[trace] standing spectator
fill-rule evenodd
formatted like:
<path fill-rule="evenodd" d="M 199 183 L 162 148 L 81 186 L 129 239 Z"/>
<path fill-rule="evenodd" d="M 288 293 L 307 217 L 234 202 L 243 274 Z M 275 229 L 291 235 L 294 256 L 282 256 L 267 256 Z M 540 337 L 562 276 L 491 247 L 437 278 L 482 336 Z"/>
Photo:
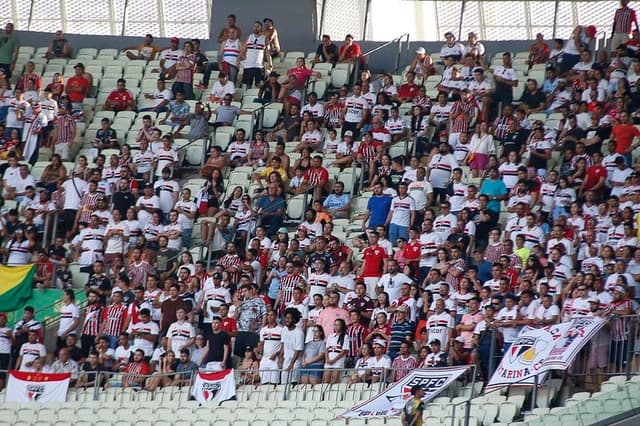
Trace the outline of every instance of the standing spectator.
<path fill-rule="evenodd" d="M 630 0 L 620 0 L 620 7 L 615 11 L 611 36 L 610 43 L 610 51 L 615 52 L 620 45 L 625 45 L 629 40 L 629 34 L 632 34 L 633 25 L 635 25 L 635 31 L 639 32 L 640 30 L 635 10 L 628 6 Z"/>
<path fill-rule="evenodd" d="M 414 328 L 412 323 L 410 323 L 407 317 L 408 308 L 406 305 L 402 305 L 397 308 L 395 315 L 395 321 L 391 327 L 391 337 L 389 343 L 389 348 L 388 352 L 391 359 L 395 358 L 399 351 L 401 343 L 405 342 L 411 343 L 413 335 Z"/>
<path fill-rule="evenodd" d="M 62 304 L 59 315 L 59 325 L 57 333 L 56 349 L 62 348 L 65 344 L 67 335 L 77 332 L 77 328 L 79 324 L 80 311 L 75 303 L 75 294 L 73 290 L 68 289 L 64 291 L 62 298 Z"/>
<path fill-rule="evenodd" d="M 191 42 L 187 41 L 183 45 L 183 53 L 179 58 L 175 66 L 176 72 L 175 81 L 172 86 L 172 91 L 175 97 L 178 91 L 184 93 L 185 99 L 190 100 L 194 99 L 193 86 L 193 77 L 195 65 L 195 56 L 193 53 L 193 46 Z"/>
<path fill-rule="evenodd" d="M 235 314 L 238 326 L 238 333 L 233 353 L 238 356 L 242 356 L 244 349 L 248 346 L 257 347 L 260 338 L 259 331 L 262 326 L 266 324 L 267 314 L 267 310 L 264 300 L 258 294 L 258 286 L 254 284 L 245 284 L 239 290 L 242 295 L 242 301 L 236 311 Z"/>
<path fill-rule="evenodd" d="M 4 34 L 0 38 L 0 74 L 4 74 L 7 80 L 11 77 L 17 60 L 19 48 L 19 42 L 14 32 L 14 23 L 6 23 Z"/>
<path fill-rule="evenodd" d="M 293 307 L 290 307 L 285 310 L 284 317 L 284 326 L 281 332 L 282 345 L 281 354 L 282 361 L 281 366 L 282 371 L 280 379 L 280 384 L 297 384 L 300 380 L 300 369 L 302 365 L 302 355 L 305 344 L 305 337 L 304 333 L 297 325 L 301 319 L 301 315 L 299 310 Z"/>
<path fill-rule="evenodd" d="M 119 336 L 124 332 L 127 321 L 127 307 L 122 302 L 122 292 L 119 288 L 113 290 L 111 298 L 112 304 L 102 310 L 102 316 L 101 325 L 99 331 L 99 336 L 107 336 L 109 339 L 109 345 L 111 348 L 115 348 L 117 344 Z"/>
<path fill-rule="evenodd" d="M 328 335 L 326 341 L 325 364 L 325 370 L 323 376 L 323 383 L 329 383 L 333 384 L 339 382 L 341 370 L 345 366 L 346 358 L 349 352 L 350 340 L 347 334 L 347 329 L 344 319 L 337 318 L 333 323 L 332 333 Z"/>
<path fill-rule="evenodd" d="M 265 54 L 268 54 L 268 48 L 265 36 L 262 30 L 262 23 L 256 20 L 253 25 L 253 32 L 248 37 L 247 41 L 242 45 L 242 49 L 240 55 L 240 59 L 245 61 L 243 77 L 243 83 L 248 90 L 255 84 L 255 86 L 260 86 L 263 80 L 264 74 L 264 66 Z"/>
<path fill-rule="evenodd" d="M 85 308 L 84 321 L 81 337 L 81 344 L 82 356 L 86 358 L 88 356 L 94 345 L 101 329 L 101 323 L 103 319 L 103 311 L 105 308 L 100 301 L 97 291 L 93 290 L 89 290 L 87 297 L 87 307 Z"/>

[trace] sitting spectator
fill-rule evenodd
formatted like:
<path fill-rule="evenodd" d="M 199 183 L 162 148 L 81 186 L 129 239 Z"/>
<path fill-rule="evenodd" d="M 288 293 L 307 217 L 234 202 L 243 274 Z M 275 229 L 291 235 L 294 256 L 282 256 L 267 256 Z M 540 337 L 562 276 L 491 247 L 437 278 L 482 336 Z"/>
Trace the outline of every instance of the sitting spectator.
<path fill-rule="evenodd" d="M 323 34 L 321 38 L 321 44 L 317 47 L 316 51 L 315 56 L 312 62 L 314 65 L 318 63 L 330 63 L 334 65 L 338 61 L 339 57 L 339 53 L 338 48 L 332 41 L 329 35 Z"/>
<path fill-rule="evenodd" d="M 186 126 L 190 108 L 189 104 L 185 101 L 185 97 L 184 93 L 180 91 L 175 91 L 175 100 L 170 101 L 165 117 L 158 122 L 158 124 L 171 126 L 172 132 L 178 133 Z"/>
<path fill-rule="evenodd" d="M 101 372 L 105 371 L 104 366 L 99 361 L 99 356 L 97 351 L 91 351 L 87 359 L 83 364 L 81 368 L 76 386 L 86 388 L 90 388 L 98 385 L 100 386 L 104 383 L 96 383 L 98 380 Z"/>
<path fill-rule="evenodd" d="M 63 348 L 59 350 L 57 361 L 56 359 L 51 366 L 51 373 L 71 373 L 71 378 L 70 385 L 74 386 L 78 378 L 79 371 L 77 362 L 71 359 L 70 352 L 70 348 Z"/>
<path fill-rule="evenodd" d="M 132 360 L 127 363 L 123 371 L 125 373 L 122 377 L 122 387 L 136 387 L 140 388 L 144 386 L 147 376 L 151 374 L 151 369 L 149 365 L 145 360 L 144 350 L 138 349 L 133 352 Z"/>
<path fill-rule="evenodd" d="M 56 58 L 65 58 L 67 59 L 71 57 L 71 45 L 68 40 L 64 36 L 62 30 L 58 30 L 55 34 L 55 38 L 49 43 L 45 56 L 48 60 Z"/>
<path fill-rule="evenodd" d="M 210 93 L 207 98 L 207 102 L 221 103 L 221 104 L 226 95 L 234 96 L 235 92 L 235 85 L 233 81 L 229 80 L 227 73 L 221 71 L 218 75 L 218 79 L 213 85 Z"/>
<path fill-rule="evenodd" d="M 165 112 L 168 110 L 169 104 L 172 99 L 173 95 L 171 90 L 167 89 L 165 85 L 165 80 L 161 78 L 157 80 L 157 90 L 153 93 L 144 93 L 144 97 L 147 99 L 153 99 L 154 103 L 153 107 L 143 108 L 138 110 L 139 112 L 148 111 L 152 111 L 158 113 Z"/>
<path fill-rule="evenodd" d="M 157 53 L 161 49 L 157 46 L 153 45 L 154 38 L 151 34 L 146 34 L 143 41 L 140 45 L 122 48 L 121 51 L 125 53 L 128 59 L 133 60 L 144 60 L 148 62 L 155 59 Z"/>
<path fill-rule="evenodd" d="M 112 111 L 116 112 L 125 111 L 135 111 L 135 100 L 132 92 L 126 88 L 126 80 L 122 78 L 117 80 L 117 87 L 108 95 L 103 108 L 104 111 Z"/>

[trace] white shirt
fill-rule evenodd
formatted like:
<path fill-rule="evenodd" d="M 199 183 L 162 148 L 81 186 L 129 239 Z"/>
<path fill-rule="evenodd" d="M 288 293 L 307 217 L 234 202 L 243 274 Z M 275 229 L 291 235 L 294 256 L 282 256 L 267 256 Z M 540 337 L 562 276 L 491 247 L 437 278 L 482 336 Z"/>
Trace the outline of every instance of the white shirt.
<path fill-rule="evenodd" d="M 281 337 L 283 348 L 283 355 L 285 362 L 282 368 L 287 368 L 290 361 L 294 356 L 296 351 L 304 351 L 305 337 L 303 332 L 299 327 L 295 327 L 291 330 L 287 327 L 283 327 Z M 300 355 L 294 364 L 298 365 L 302 363 L 302 358 Z"/>
<path fill-rule="evenodd" d="M 413 282 L 408 276 L 403 273 L 397 273 L 394 275 L 387 273 L 380 277 L 377 286 L 382 288 L 389 296 L 389 300 L 393 301 L 400 297 L 400 289 L 401 285 L 405 283 L 410 284 Z"/>
<path fill-rule="evenodd" d="M 263 354 L 262 358 L 267 359 L 273 355 L 279 352 L 282 344 L 282 333 L 283 329 L 280 325 L 276 325 L 272 327 L 268 326 L 262 327 L 259 333 L 260 335 L 260 342 L 263 342 Z"/>
<path fill-rule="evenodd" d="M 449 330 L 454 328 L 455 324 L 452 316 L 448 312 L 444 311 L 440 314 L 434 313 L 428 319 L 426 325 L 428 332 L 428 344 L 430 344 L 433 340 L 438 339 L 443 347 L 448 343 Z"/>
<path fill-rule="evenodd" d="M 64 190 L 64 204 L 63 209 L 76 210 L 79 208 L 82 195 L 86 192 L 88 186 L 87 182 L 77 177 L 73 177 L 75 178 L 65 180 L 61 185 Z"/>
<path fill-rule="evenodd" d="M 146 322 L 148 323 L 138 322 L 132 326 L 132 331 L 135 332 L 146 335 L 158 336 L 159 332 L 159 326 L 153 321 Z M 151 356 L 153 353 L 155 344 L 137 335 L 134 339 L 133 344 L 134 350 L 141 349 L 144 353 L 146 357 Z"/>
<path fill-rule="evenodd" d="M 500 310 L 496 316 L 497 321 L 511 321 L 517 319 L 518 310 L 516 305 L 510 311 L 505 307 Z M 500 331 L 503 333 L 504 342 L 509 343 L 514 342 L 520 330 L 520 327 L 500 327 Z"/>
<path fill-rule="evenodd" d="M 400 226 L 405 227 L 409 227 L 410 221 L 411 212 L 416 210 L 416 206 L 415 201 L 411 196 L 407 195 L 404 198 L 396 197 L 393 198 L 391 205 L 392 216 L 391 217 L 391 223 Z"/>
<path fill-rule="evenodd" d="M 47 353 L 46 347 L 40 343 L 31 343 L 27 342 L 21 346 L 19 354 L 22 357 L 21 364 L 16 368 L 20 371 L 33 371 L 32 367 L 26 367 L 26 364 L 32 362 L 39 357 L 46 357 Z"/>
<path fill-rule="evenodd" d="M 215 100 L 219 100 L 223 98 L 226 94 L 235 95 L 235 87 L 234 83 L 229 80 L 223 85 L 218 79 L 213 85 L 210 94 Z"/>
<path fill-rule="evenodd" d="M 167 336 L 170 340 L 171 344 L 171 350 L 176 354 L 180 354 L 180 351 L 183 347 L 190 339 L 195 338 L 196 334 L 194 326 L 192 324 L 185 320 L 182 324 L 178 321 L 171 324 L 167 332 Z"/>
<path fill-rule="evenodd" d="M 110 254 L 115 253 L 124 253 L 125 244 L 122 237 L 129 237 L 129 230 L 128 226 L 127 221 L 121 221 L 117 224 L 113 222 L 107 225 L 105 231 L 105 237 L 108 232 L 112 230 L 119 230 L 123 232 L 121 233 L 113 234 L 106 242 L 105 254 L 106 253 Z"/>
<path fill-rule="evenodd" d="M 446 241 L 448 237 L 451 233 L 453 229 L 457 226 L 457 220 L 456 216 L 450 213 L 446 215 L 441 215 L 436 218 L 433 223 L 433 228 L 435 232 L 439 235 L 442 241 Z"/>
<path fill-rule="evenodd" d="M 72 324 L 74 320 L 79 318 L 80 314 L 79 308 L 75 304 L 71 303 L 60 308 L 58 334 L 56 335 L 60 336 L 67 331 Z M 68 333 L 76 333 L 78 329 L 73 329 L 68 331 Z"/>

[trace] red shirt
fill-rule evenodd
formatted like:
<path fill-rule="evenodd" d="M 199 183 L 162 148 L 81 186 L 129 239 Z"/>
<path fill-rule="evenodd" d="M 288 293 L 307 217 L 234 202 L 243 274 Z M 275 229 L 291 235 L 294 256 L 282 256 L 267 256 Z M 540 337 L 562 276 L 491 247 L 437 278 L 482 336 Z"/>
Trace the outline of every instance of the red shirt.
<path fill-rule="evenodd" d="M 589 190 L 595 186 L 601 178 L 606 179 L 607 175 L 607 171 L 605 167 L 601 165 L 593 165 L 587 169 L 586 173 L 585 184 L 585 190 Z"/>
<path fill-rule="evenodd" d="M 304 181 L 311 183 L 312 185 L 316 185 L 322 182 L 325 182 L 329 180 L 328 172 L 325 168 L 321 167 L 317 169 L 310 168 L 305 171 L 304 177 Z"/>
<path fill-rule="evenodd" d="M 133 97 L 132 93 L 128 90 L 121 92 L 117 90 L 113 90 L 107 98 L 107 102 L 113 103 L 112 107 L 114 111 L 120 111 L 125 110 L 128 106 L 133 105 Z"/>
<path fill-rule="evenodd" d="M 416 84 L 412 83 L 411 84 L 407 83 L 403 84 L 402 84 L 398 90 L 398 97 L 402 99 L 403 99 L 407 98 L 411 100 L 419 93 L 419 88 Z"/>
<path fill-rule="evenodd" d="M 382 277 L 383 262 L 387 257 L 385 249 L 377 245 L 375 246 L 371 246 L 366 248 L 363 253 L 363 261 L 364 263 L 362 277 Z"/>
<path fill-rule="evenodd" d="M 614 126 L 612 130 L 611 137 L 615 140 L 616 144 L 615 152 L 622 155 L 626 154 L 626 150 L 630 147 L 632 143 L 634 138 L 640 136 L 640 131 L 634 125 L 630 124 L 619 124 Z"/>
<path fill-rule="evenodd" d="M 361 55 L 361 49 L 358 43 L 353 42 L 350 46 L 342 45 L 339 49 L 339 56 L 343 55 L 343 52 L 345 52 L 344 57 L 344 59 L 348 60 L 353 59 Z M 346 48 L 346 53 L 345 51 Z"/>
<path fill-rule="evenodd" d="M 418 262 L 420 258 L 421 252 L 421 245 L 419 241 L 412 242 L 414 243 L 408 242 L 406 243 L 404 251 L 404 257 L 407 262 Z"/>
<path fill-rule="evenodd" d="M 292 68 L 288 70 L 288 75 L 294 75 L 296 78 L 296 85 L 299 86 L 304 86 L 307 80 L 313 73 L 313 71 L 309 69 L 305 68 Z"/>
<path fill-rule="evenodd" d="M 82 102 L 85 97 L 85 93 L 89 86 L 89 80 L 81 76 L 73 76 L 68 79 L 65 92 L 66 92 L 69 98 L 72 103 Z M 71 88 L 75 89 L 79 88 L 83 90 L 80 92 L 70 91 Z"/>
<path fill-rule="evenodd" d="M 235 319 L 231 317 L 227 317 L 223 319 L 222 320 L 221 329 L 229 334 L 234 333 L 237 331 L 237 323 Z"/>

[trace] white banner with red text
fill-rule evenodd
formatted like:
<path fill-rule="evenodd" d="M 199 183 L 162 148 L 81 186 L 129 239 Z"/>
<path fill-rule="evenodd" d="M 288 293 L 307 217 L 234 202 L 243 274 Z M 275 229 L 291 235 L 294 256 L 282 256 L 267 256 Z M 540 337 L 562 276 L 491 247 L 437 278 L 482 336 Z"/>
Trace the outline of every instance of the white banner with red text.
<path fill-rule="evenodd" d="M 233 398 L 236 394 L 234 375 L 234 369 L 227 369 L 223 371 L 211 372 L 198 371 L 195 377 L 192 389 L 191 394 L 199 403 L 211 402 L 222 402 Z"/>
<path fill-rule="evenodd" d="M 411 392 L 411 388 L 416 385 L 421 385 L 425 393 L 423 401 L 428 402 L 434 398 L 471 367 L 469 366 L 458 366 L 454 367 L 449 367 L 422 369 L 418 369 L 414 370 L 401 380 L 369 400 L 357 405 L 341 414 L 337 417 L 349 418 L 384 417 L 398 415 L 401 411 L 407 401 L 412 397 Z"/>
<path fill-rule="evenodd" d="M 65 402 L 70 381 L 71 373 L 41 373 L 27 372 L 11 370 L 8 374 L 7 389 L 6 388 L 5 402 L 17 402 L 21 403 L 34 402 L 42 403 L 55 402 Z"/>
<path fill-rule="evenodd" d="M 573 361 L 578 353 L 599 330 L 606 323 L 601 318 L 587 317 L 583 318 L 575 318 L 563 323 L 551 325 L 541 328 L 523 327 L 516 339 L 503 355 L 501 361 L 486 387 L 487 392 L 506 386 L 530 386 L 535 384 L 536 375 L 538 384 L 542 384 L 546 377 L 546 372 L 555 369 L 566 369 Z"/>

